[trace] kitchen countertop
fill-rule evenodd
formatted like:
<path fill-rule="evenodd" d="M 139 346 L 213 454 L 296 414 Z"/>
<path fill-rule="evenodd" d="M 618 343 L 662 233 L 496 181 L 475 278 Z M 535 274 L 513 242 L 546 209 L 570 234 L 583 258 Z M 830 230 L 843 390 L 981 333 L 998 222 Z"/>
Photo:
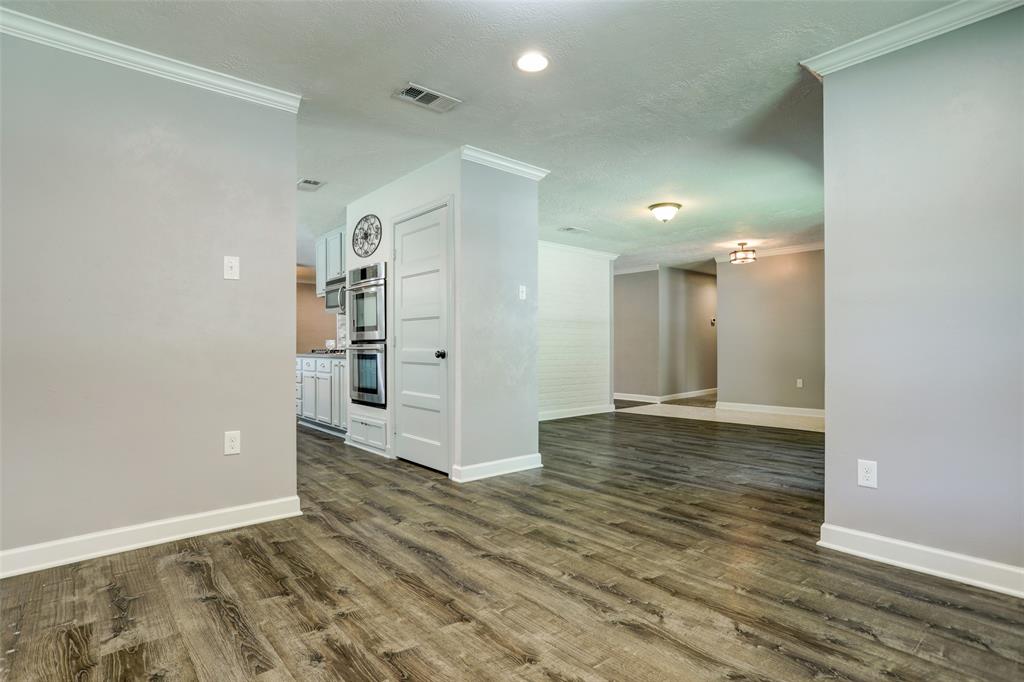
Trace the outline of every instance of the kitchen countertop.
<path fill-rule="evenodd" d="M 305 358 L 328 359 L 339 359 L 343 360 L 347 358 L 345 353 L 297 353 L 295 357 Z"/>

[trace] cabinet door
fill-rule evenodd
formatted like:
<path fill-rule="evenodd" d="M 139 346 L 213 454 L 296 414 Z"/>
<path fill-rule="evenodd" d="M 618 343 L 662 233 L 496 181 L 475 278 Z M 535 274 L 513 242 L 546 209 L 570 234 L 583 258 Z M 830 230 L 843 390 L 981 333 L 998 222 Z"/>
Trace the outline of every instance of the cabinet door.
<path fill-rule="evenodd" d="M 340 417 L 340 428 L 347 428 L 347 424 L 348 418 L 347 414 L 348 408 L 349 384 L 349 371 L 347 361 L 340 363 L 340 384 L 336 393 L 338 397 Z"/>
<path fill-rule="evenodd" d="M 316 377 L 316 420 L 327 424 L 331 424 L 332 414 L 331 378 L 330 374 L 318 374 Z"/>
<path fill-rule="evenodd" d="M 316 415 L 316 404 L 317 400 L 316 381 L 316 376 L 313 374 L 303 374 L 302 381 L 302 417 L 310 419 L 315 419 Z"/>
<path fill-rule="evenodd" d="M 326 282 L 327 276 L 326 245 L 324 236 L 316 239 L 316 261 L 315 265 L 316 279 L 316 296 L 321 297 L 325 296 Z"/>
<path fill-rule="evenodd" d="M 341 421 L 341 404 L 339 392 L 341 381 L 341 370 L 342 362 L 335 360 L 332 366 L 332 395 L 331 418 L 331 424 L 338 429 L 342 426 Z"/>
<path fill-rule="evenodd" d="M 327 279 L 331 280 L 341 276 L 343 271 L 343 240 L 341 232 L 327 234 L 325 241 L 326 255 L 326 267 Z"/>

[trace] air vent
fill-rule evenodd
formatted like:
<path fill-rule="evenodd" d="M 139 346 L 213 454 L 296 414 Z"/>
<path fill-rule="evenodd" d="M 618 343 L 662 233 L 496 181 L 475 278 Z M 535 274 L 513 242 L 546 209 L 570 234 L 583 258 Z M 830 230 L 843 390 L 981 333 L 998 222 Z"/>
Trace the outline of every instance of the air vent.
<path fill-rule="evenodd" d="M 573 233 L 588 233 L 592 231 L 586 228 L 571 226 L 565 226 L 556 229 L 560 232 Z"/>
<path fill-rule="evenodd" d="M 438 112 L 448 112 L 461 102 L 461 100 L 414 83 L 409 82 L 407 86 L 394 92 L 393 97 Z"/>
<path fill-rule="evenodd" d="M 321 188 L 325 183 L 321 181 L 304 178 L 297 181 L 297 189 L 301 191 L 314 192 Z"/>

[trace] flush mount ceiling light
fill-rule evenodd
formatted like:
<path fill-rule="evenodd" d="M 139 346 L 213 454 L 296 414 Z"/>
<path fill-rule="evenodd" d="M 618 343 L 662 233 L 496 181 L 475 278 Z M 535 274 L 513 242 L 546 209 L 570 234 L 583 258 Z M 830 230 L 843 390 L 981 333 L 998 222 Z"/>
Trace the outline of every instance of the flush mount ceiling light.
<path fill-rule="evenodd" d="M 542 71 L 547 68 L 549 62 L 546 56 L 539 52 L 535 51 L 529 51 L 520 56 L 516 62 L 516 65 L 519 70 L 530 73 Z"/>
<path fill-rule="evenodd" d="M 739 249 L 731 252 L 730 255 L 730 264 L 746 264 L 756 262 L 756 251 L 753 249 L 746 249 L 747 242 L 738 242 Z"/>
<path fill-rule="evenodd" d="M 673 218 L 681 207 L 680 203 L 666 202 L 661 202 L 649 206 L 648 208 L 656 218 L 664 223 L 666 223 Z"/>

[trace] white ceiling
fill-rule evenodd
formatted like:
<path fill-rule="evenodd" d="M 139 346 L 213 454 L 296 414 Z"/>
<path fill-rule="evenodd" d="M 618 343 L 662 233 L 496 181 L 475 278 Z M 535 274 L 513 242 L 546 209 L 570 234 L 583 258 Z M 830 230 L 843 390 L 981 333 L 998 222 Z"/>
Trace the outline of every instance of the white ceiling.
<path fill-rule="evenodd" d="M 303 95 L 299 118 L 299 175 L 327 182 L 317 193 L 298 193 L 300 263 L 312 262 L 311 237 L 342 224 L 347 202 L 462 144 L 470 144 L 552 170 L 541 184 L 541 238 L 620 253 L 617 269 L 654 265 L 690 265 L 727 252 L 740 238 L 770 248 L 822 240 L 821 85 L 799 68 L 796 62 L 948 3 L 928 0 L 616 2 L 359 2 L 204 2 L 6 2 L 6 6 L 96 35 Z M 442 115 L 392 99 L 391 92 L 411 80 L 465 100 L 456 110 Z M 551 56 L 550 69 L 540 74 L 522 74 L 512 66 L 519 53 L 533 47 Z M 644 208 L 657 201 L 679 201 L 685 208 L 664 226 Z M 557 232 L 563 225 L 591 229 L 583 235 Z"/>

